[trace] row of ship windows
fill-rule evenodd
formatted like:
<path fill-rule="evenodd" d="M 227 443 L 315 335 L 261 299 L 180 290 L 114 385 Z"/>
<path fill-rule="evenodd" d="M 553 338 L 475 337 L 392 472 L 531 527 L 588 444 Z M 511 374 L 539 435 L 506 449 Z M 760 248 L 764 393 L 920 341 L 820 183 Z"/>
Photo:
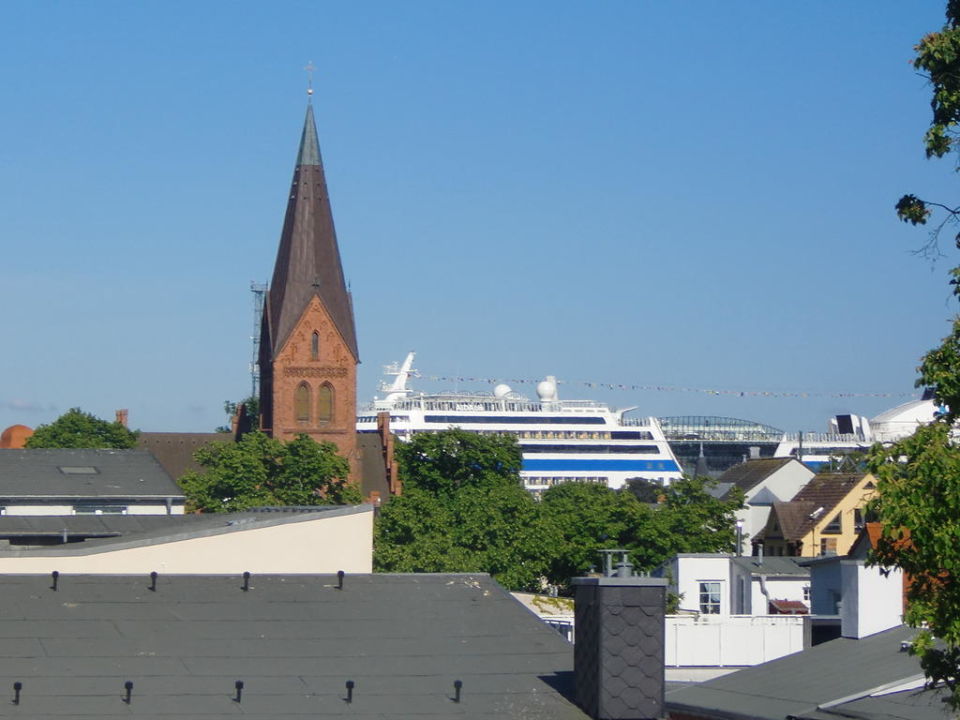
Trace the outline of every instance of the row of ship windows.
<path fill-rule="evenodd" d="M 524 484 L 529 487 L 553 486 L 565 483 L 575 482 L 593 484 L 608 484 L 608 478 L 604 476 L 552 477 L 533 476 L 524 478 Z"/>
<path fill-rule="evenodd" d="M 627 454 L 658 454 L 662 451 L 655 445 L 533 445 L 521 443 L 521 449 L 525 454 L 548 453 L 589 453 L 602 454 L 606 453 Z"/>
<path fill-rule="evenodd" d="M 501 435 L 508 434 L 522 440 L 526 439 L 535 440 L 547 439 L 608 440 L 653 440 L 653 434 L 647 431 L 615 431 L 611 432 L 589 431 L 565 431 L 559 430 L 510 432 L 487 430 L 478 430 L 470 432 L 486 435 Z M 376 422 L 376 417 L 358 417 L 358 422 Z M 654 446 L 652 450 L 638 450 L 632 452 L 658 452 Z M 397 434 L 408 434 L 409 430 L 397 430 Z M 632 451 L 618 446 L 617 451 L 628 452 Z"/>

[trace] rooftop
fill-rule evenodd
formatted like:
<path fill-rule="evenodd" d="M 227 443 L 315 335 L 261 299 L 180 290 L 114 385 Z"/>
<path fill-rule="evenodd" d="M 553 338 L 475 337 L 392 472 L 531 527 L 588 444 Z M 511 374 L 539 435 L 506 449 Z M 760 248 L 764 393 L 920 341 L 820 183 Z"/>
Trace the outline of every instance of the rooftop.
<path fill-rule="evenodd" d="M 341 590 L 336 575 L 252 576 L 245 592 L 241 576 L 158 576 L 154 590 L 150 576 L 59 576 L 54 591 L 50 576 L 8 576 L 3 579 L 4 615 L 0 623 L 0 666 L 5 677 L 23 683 L 19 707 L 6 702 L 6 711 L 29 717 L 130 717 L 279 718 L 337 716 L 368 718 L 479 718 L 502 717 L 583 720 L 586 716 L 565 698 L 573 664 L 572 647 L 485 575 L 345 575 Z M 461 699 L 457 703 L 454 681 L 462 681 Z M 126 681 L 132 683 L 129 703 L 124 701 Z M 244 683 L 239 703 L 236 695 L 236 681 Z M 355 685 L 348 702 L 347 680 Z"/>
<path fill-rule="evenodd" d="M 144 450 L 58 449 L 0 449 L 0 499 L 103 498 L 173 498 L 182 500 L 184 496 L 181 490 L 150 453 Z"/>

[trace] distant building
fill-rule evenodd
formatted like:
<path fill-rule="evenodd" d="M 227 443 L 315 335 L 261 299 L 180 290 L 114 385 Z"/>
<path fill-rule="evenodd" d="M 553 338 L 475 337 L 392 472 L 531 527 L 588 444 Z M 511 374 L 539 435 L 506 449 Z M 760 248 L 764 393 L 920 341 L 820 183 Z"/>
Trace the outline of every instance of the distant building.
<path fill-rule="evenodd" d="M 312 107 L 307 109 L 272 280 L 265 299 L 259 347 L 261 429 L 277 439 L 288 440 L 303 432 L 316 440 L 333 442 L 350 464 L 352 478 L 357 479 L 359 462 L 356 438 L 356 369 L 359 359 L 352 303 L 343 273 Z"/>
<path fill-rule="evenodd" d="M 740 529 L 741 553 L 751 555 L 751 542 L 766 526 L 773 503 L 791 500 L 814 476 L 814 472 L 794 458 L 763 458 L 748 460 L 729 469 L 718 479 L 717 486 L 712 492 L 722 499 L 728 498 L 735 487 L 743 492 L 745 507 L 735 513 Z"/>
<path fill-rule="evenodd" d="M 27 426 L 20 424 L 16 424 L 5 429 L 0 435 L 0 449 L 23 449 L 27 440 L 33 434 L 33 430 Z"/>
<path fill-rule="evenodd" d="M 766 526 L 754 540 L 755 546 L 761 544 L 763 548 L 758 548 L 764 555 L 813 557 L 828 554 L 842 555 L 847 553 L 864 526 L 864 508 L 875 491 L 875 478 L 870 474 L 831 474 L 816 475 L 790 502 L 774 502 Z"/>
<path fill-rule="evenodd" d="M 185 495 L 149 452 L 137 450 L 68 449 L 2 449 L 0 453 L 0 515 L 169 515 L 184 514 Z"/>

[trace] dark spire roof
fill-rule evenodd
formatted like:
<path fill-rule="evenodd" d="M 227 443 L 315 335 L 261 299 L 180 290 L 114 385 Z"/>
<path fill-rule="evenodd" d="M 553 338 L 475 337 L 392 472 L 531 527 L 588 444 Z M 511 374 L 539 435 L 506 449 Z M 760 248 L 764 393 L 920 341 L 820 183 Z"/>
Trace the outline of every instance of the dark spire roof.
<path fill-rule="evenodd" d="M 345 284 L 320 152 L 312 106 L 308 105 L 274 271 L 265 309 L 271 355 L 275 356 L 283 346 L 313 296 L 318 296 L 354 357 L 359 361 L 351 297 Z"/>

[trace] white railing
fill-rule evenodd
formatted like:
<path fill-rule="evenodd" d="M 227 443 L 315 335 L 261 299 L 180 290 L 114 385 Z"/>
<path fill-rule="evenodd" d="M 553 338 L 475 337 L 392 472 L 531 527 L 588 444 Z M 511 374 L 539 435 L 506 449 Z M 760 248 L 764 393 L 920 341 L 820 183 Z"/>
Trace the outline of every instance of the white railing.
<path fill-rule="evenodd" d="M 751 666 L 803 650 L 803 616 L 793 615 L 754 616 L 746 615 L 677 615 L 666 617 L 666 631 L 665 664 L 669 667 L 698 667 Z"/>

